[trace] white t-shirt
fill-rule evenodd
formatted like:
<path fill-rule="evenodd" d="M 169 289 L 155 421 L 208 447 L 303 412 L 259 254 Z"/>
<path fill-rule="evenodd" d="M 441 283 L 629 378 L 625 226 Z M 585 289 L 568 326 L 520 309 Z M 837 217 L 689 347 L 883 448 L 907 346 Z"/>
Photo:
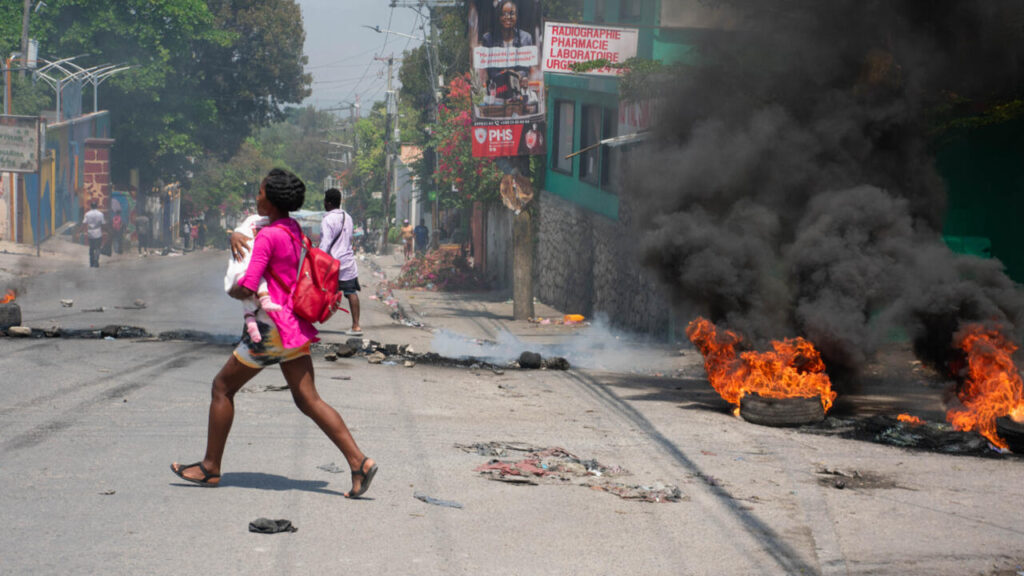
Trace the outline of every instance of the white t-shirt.
<path fill-rule="evenodd" d="M 91 209 L 85 213 L 83 223 L 87 225 L 87 234 L 90 239 L 97 239 L 102 238 L 102 227 L 105 223 L 105 218 L 102 212 L 97 209 Z"/>

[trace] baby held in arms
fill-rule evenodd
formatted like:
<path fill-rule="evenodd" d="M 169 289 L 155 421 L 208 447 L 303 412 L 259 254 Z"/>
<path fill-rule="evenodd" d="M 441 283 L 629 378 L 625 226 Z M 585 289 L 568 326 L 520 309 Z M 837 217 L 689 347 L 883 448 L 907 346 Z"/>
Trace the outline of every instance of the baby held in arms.
<path fill-rule="evenodd" d="M 255 236 L 257 231 L 268 223 L 268 218 L 257 215 L 251 215 L 233 230 L 238 232 L 250 239 L 250 249 L 241 261 L 237 261 L 229 255 L 229 262 L 224 281 L 225 292 L 229 292 L 234 285 L 244 276 L 251 259 L 252 240 Z M 283 308 L 271 300 L 266 280 L 261 279 L 256 296 L 242 301 L 247 332 L 253 342 L 258 344 L 262 340 L 256 320 L 256 313 L 261 308 L 265 311 L 277 311 Z"/>

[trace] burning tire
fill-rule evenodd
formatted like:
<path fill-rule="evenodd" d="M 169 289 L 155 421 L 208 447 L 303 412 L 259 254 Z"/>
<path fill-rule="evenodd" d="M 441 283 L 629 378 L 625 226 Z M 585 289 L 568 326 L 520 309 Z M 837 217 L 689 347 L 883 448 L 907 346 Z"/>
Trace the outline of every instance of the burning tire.
<path fill-rule="evenodd" d="M 5 330 L 13 326 L 20 326 L 22 319 L 19 305 L 15 303 L 5 303 L 0 305 L 0 330 Z"/>
<path fill-rule="evenodd" d="M 996 418 L 996 429 L 998 436 L 1005 440 L 1010 450 L 1015 454 L 1024 455 L 1024 424 L 1018 423 L 1007 417 Z"/>
<path fill-rule="evenodd" d="M 740 399 L 740 416 L 745 420 L 752 423 L 766 426 L 781 427 L 799 426 L 820 423 L 824 418 L 825 414 L 821 399 L 817 396 L 813 397 L 769 398 L 753 394 L 747 394 Z"/>

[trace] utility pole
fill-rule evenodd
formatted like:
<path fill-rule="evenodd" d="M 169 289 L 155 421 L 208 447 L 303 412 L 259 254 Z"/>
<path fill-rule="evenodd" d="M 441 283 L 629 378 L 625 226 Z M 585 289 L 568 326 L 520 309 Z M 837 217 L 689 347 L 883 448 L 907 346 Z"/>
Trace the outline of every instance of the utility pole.
<path fill-rule="evenodd" d="M 384 188 L 382 195 L 383 228 L 380 240 L 378 253 L 387 254 L 389 246 L 387 239 L 390 228 L 390 219 L 391 215 L 390 206 L 392 191 L 392 173 L 394 161 L 393 157 L 395 142 L 391 137 L 392 127 L 392 122 L 397 122 L 397 104 L 392 85 L 394 55 L 386 57 L 375 57 L 375 60 L 388 62 L 386 104 L 385 131 L 384 135 L 385 141 L 385 155 Z M 395 131 L 396 138 L 398 133 L 396 126 Z"/>
<path fill-rule="evenodd" d="M 428 8 L 427 20 L 430 26 L 429 40 L 422 39 L 427 47 L 427 57 L 431 88 L 431 94 L 434 105 L 430 115 L 430 121 L 435 124 L 437 120 L 437 109 L 440 102 L 440 92 L 444 86 L 443 73 L 438 52 L 438 43 L 435 22 L 435 9 L 440 8 L 450 8 L 459 6 L 462 0 L 392 0 L 390 4 L 392 8 L 401 6 L 410 8 L 418 12 L 422 16 L 422 8 Z M 440 241 L 440 217 L 439 200 L 440 192 L 435 185 L 432 212 L 432 223 L 430 249 L 437 249 Z M 434 173 L 437 173 L 439 161 L 435 150 L 433 165 Z"/>
<path fill-rule="evenodd" d="M 19 73 L 19 78 L 24 78 L 25 72 L 25 68 L 28 64 L 29 24 L 30 20 L 30 14 L 32 6 L 32 0 L 24 0 L 23 7 L 22 32 L 20 46 L 21 44 L 21 55 L 23 66 Z"/>
<path fill-rule="evenodd" d="M 533 289 L 533 250 L 534 246 L 532 214 L 529 206 L 525 206 L 514 218 L 513 229 L 513 319 L 518 320 L 528 320 L 534 316 Z M 518 174 L 530 181 L 531 173 L 529 156 L 513 158 Z"/>

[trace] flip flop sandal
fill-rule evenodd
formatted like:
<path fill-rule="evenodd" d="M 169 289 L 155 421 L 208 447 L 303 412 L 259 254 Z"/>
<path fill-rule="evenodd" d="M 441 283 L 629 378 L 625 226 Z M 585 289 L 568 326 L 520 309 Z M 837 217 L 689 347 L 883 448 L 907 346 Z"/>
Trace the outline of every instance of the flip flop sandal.
<path fill-rule="evenodd" d="M 357 476 L 362 476 L 363 480 L 358 491 L 351 491 L 348 495 L 349 498 L 358 498 L 367 492 L 378 469 L 377 465 L 375 464 L 368 470 L 364 472 L 363 467 L 368 458 L 365 456 L 357 471 L 352 472 L 353 477 Z"/>
<path fill-rule="evenodd" d="M 177 476 L 186 481 L 197 484 L 204 487 L 217 487 L 220 482 L 211 482 L 211 480 L 220 478 L 220 474 L 210 474 L 200 461 L 195 463 L 179 466 L 179 468 L 175 469 L 173 463 L 170 467 L 171 469 Z M 197 466 L 204 475 L 202 479 L 195 479 L 187 477 L 182 473 L 187 469 Z"/>

